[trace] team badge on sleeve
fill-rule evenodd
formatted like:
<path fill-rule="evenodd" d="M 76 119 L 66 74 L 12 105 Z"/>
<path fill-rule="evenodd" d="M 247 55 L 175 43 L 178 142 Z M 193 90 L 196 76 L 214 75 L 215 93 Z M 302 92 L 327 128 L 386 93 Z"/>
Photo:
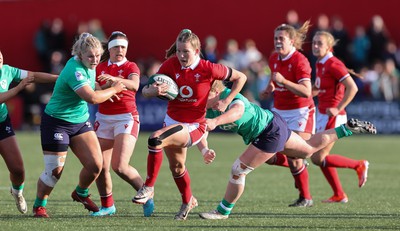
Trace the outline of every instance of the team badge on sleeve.
<path fill-rule="evenodd" d="M 75 75 L 77 81 L 81 81 L 85 78 L 84 77 L 81 72 L 77 71 L 76 70 Z"/>
<path fill-rule="evenodd" d="M 7 87 L 7 81 L 5 80 L 1 80 L 0 83 L 0 85 L 2 89 L 6 89 Z"/>

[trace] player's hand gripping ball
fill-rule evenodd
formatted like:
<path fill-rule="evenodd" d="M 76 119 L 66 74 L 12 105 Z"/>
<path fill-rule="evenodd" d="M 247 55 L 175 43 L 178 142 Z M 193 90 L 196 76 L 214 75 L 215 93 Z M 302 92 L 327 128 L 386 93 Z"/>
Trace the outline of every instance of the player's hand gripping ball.
<path fill-rule="evenodd" d="M 160 83 L 158 84 L 166 83 L 169 87 L 166 95 L 162 95 L 158 96 L 157 97 L 163 100 L 173 100 L 177 97 L 178 93 L 178 87 L 174 80 L 168 76 L 163 74 L 157 74 L 150 76 L 148 82 L 149 85 L 154 83 L 155 82 Z"/>

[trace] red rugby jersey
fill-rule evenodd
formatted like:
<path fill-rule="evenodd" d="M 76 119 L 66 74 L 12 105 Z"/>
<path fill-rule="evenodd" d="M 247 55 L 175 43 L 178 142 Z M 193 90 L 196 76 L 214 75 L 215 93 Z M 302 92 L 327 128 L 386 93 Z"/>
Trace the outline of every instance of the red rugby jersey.
<path fill-rule="evenodd" d="M 303 81 L 311 81 L 311 68 L 309 62 L 305 56 L 296 50 L 284 59 L 280 59 L 279 54 L 275 52 L 270 56 L 269 61 L 269 65 L 272 72 L 278 72 L 286 78 L 286 79 L 295 83 L 299 83 Z M 275 87 L 274 96 L 274 108 L 281 110 L 288 110 L 295 109 L 303 107 L 307 107 L 314 104 L 312 97 L 306 98 L 296 95 L 281 85 L 274 82 L 273 83 Z"/>
<path fill-rule="evenodd" d="M 318 109 L 321 113 L 326 114 L 326 108 L 337 107 L 344 97 L 345 87 L 341 82 L 350 76 L 347 69 L 345 65 L 331 53 L 330 53 L 321 60 L 316 63 L 316 74 L 315 87 L 319 89 L 318 100 Z M 345 110 L 343 110 L 338 114 L 345 114 Z"/>
<path fill-rule="evenodd" d="M 135 99 L 136 92 L 130 90 L 126 90 L 118 93 L 120 100 L 114 100 L 114 102 L 111 102 L 108 100 L 100 104 L 99 105 L 99 113 L 110 115 L 126 113 L 131 113 L 134 115 L 138 115 L 136 103 L 136 97 Z M 114 64 L 107 62 L 103 62 L 98 65 L 96 69 L 96 76 L 99 76 L 101 74 L 107 74 L 111 75 L 115 77 L 119 77 L 124 79 L 128 79 L 128 76 L 135 72 L 138 75 L 133 78 L 140 78 L 140 71 L 137 65 L 133 62 L 127 60 L 120 65 Z M 104 82 L 100 82 L 100 86 L 106 83 Z"/>
<path fill-rule="evenodd" d="M 212 63 L 203 59 L 200 59 L 188 68 L 183 68 L 179 62 L 178 57 L 174 56 L 164 62 L 157 73 L 167 75 L 173 79 L 178 86 L 179 92 L 178 96 L 173 100 L 168 102 L 167 113 L 171 118 L 177 121 L 186 123 L 205 122 L 206 105 L 209 92 L 212 84 L 215 79 L 224 80 L 228 77 L 229 71 L 228 67 L 221 64 Z"/>

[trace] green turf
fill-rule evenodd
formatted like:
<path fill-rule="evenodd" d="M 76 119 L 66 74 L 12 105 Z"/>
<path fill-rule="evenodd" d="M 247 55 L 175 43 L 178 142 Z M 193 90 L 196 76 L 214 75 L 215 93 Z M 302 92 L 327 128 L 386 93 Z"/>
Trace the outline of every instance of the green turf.
<path fill-rule="evenodd" d="M 290 208 L 286 206 L 298 197 L 289 170 L 285 168 L 265 165 L 252 172 L 247 178 L 245 192 L 234 208 L 233 212 L 228 220 L 217 221 L 201 220 L 197 213 L 214 209 L 224 195 L 231 165 L 245 147 L 239 136 L 228 134 L 211 134 L 209 138 L 210 147 L 217 151 L 217 157 L 214 163 L 210 165 L 203 164 L 201 155 L 195 147 L 191 149 L 188 156 L 187 164 L 192 180 L 192 189 L 199 202 L 199 206 L 190 215 L 187 221 L 174 221 L 173 217 L 179 209 L 181 202 L 179 194 L 168 168 L 167 160 L 165 159 L 157 182 L 155 195 L 156 211 L 152 218 L 143 218 L 142 207 L 131 202 L 131 197 L 136 194 L 129 186 L 114 174 L 114 198 L 116 202 L 117 212 L 114 217 L 96 218 L 89 217 L 82 205 L 72 201 L 70 194 L 77 184 L 80 163 L 73 154 L 69 153 L 63 176 L 52 193 L 47 206 L 50 219 L 33 219 L 31 210 L 35 196 L 37 179 L 43 169 L 43 161 L 41 151 L 39 134 L 31 133 L 17 132 L 17 138 L 23 154 L 26 170 L 26 178 L 25 195 L 29 208 L 28 214 L 22 215 L 18 212 L 8 191 L 10 183 L 4 161 L 0 161 L 0 230 L 209 230 L 391 230 L 400 230 L 400 169 L 398 163 L 400 159 L 400 144 L 398 136 L 361 136 L 342 139 L 336 145 L 333 152 L 357 159 L 369 159 L 370 167 L 368 182 L 364 188 L 359 189 L 356 173 L 350 169 L 338 169 L 343 186 L 349 198 L 349 204 L 324 204 L 319 201 L 329 198 L 332 193 L 319 168 L 313 165 L 309 165 L 310 188 L 315 204 L 313 208 Z M 131 162 L 144 177 L 146 172 L 147 142 L 148 133 L 142 133 Z M 94 200 L 99 204 L 99 197 L 94 184 L 90 191 Z"/>

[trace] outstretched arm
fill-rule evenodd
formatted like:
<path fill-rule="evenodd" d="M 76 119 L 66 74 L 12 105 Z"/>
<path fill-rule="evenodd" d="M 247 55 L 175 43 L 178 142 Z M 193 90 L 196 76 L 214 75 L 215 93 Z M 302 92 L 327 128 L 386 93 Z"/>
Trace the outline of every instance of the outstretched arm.
<path fill-rule="evenodd" d="M 57 81 L 58 75 L 48 74 L 50 73 L 38 72 L 34 72 L 28 71 L 28 77 L 33 77 L 35 82 L 40 83 L 49 83 Z"/>
<path fill-rule="evenodd" d="M 243 103 L 238 102 L 231 105 L 229 109 L 222 114 L 212 119 L 208 119 L 206 120 L 207 124 L 207 130 L 210 131 L 214 130 L 217 126 L 232 123 L 241 118 L 244 112 L 244 107 Z"/>
<path fill-rule="evenodd" d="M 116 94 L 124 90 L 126 90 L 126 86 L 120 81 L 113 83 L 111 87 L 103 90 L 98 90 L 94 91 L 91 87 L 87 85 L 82 87 L 77 90 L 76 91 L 77 94 L 84 100 L 89 103 L 94 104 L 98 104 L 103 102 L 109 99 Z"/>

